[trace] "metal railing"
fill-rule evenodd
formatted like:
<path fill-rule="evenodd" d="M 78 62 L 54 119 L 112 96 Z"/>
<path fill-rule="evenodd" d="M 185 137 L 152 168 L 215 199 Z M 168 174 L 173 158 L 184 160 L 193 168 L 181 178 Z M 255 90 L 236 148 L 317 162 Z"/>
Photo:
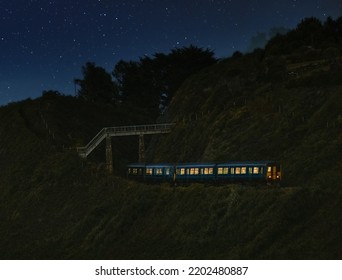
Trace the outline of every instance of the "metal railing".
<path fill-rule="evenodd" d="M 130 126 L 108 127 L 104 128 L 99 131 L 96 135 L 86 146 L 82 147 L 78 147 L 77 150 L 80 156 L 86 158 L 106 137 L 119 136 L 142 135 L 149 134 L 153 134 L 170 133 L 171 129 L 174 127 L 175 123 L 169 123 L 167 124 L 158 124 L 142 125 Z"/>

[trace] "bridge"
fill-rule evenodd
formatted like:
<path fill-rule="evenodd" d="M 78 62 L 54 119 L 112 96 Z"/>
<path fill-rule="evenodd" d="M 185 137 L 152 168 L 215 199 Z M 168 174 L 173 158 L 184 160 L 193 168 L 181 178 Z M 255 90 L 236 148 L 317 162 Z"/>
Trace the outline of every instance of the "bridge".
<path fill-rule="evenodd" d="M 98 134 L 84 147 L 78 147 L 77 150 L 79 154 L 82 158 L 86 158 L 105 138 L 106 140 L 106 160 L 107 168 L 111 173 L 113 169 L 112 156 L 112 152 L 111 137 L 139 135 L 139 162 L 144 162 L 145 160 L 144 135 L 151 134 L 157 134 L 170 133 L 175 124 L 176 123 L 168 123 L 166 124 L 156 124 L 144 125 L 128 126 L 110 127 L 106 127 L 100 130 Z"/>

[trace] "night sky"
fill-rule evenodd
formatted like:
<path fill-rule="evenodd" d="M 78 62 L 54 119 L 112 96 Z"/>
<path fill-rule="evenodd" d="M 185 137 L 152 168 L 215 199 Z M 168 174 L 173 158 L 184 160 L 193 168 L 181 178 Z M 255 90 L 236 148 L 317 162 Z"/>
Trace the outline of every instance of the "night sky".
<path fill-rule="evenodd" d="M 57 90 L 64 94 L 75 95 L 74 78 L 82 78 L 81 69 L 86 62 L 91 61 L 111 72 L 119 60 L 137 60 L 142 56 L 161 52 L 168 53 L 172 48 L 192 45 L 213 50 L 217 58 L 227 57 L 238 50 L 245 53 L 250 47 L 251 38 L 259 32 L 269 33 L 270 29 L 279 27 L 294 28 L 303 18 L 313 16 L 323 21 L 328 15 L 335 19 L 342 15 L 342 0 L 334 0 L 212 0 L 84 0 L 80 1 L 66 0 L 0 0 L 0 105 L 19 100 L 41 96 L 43 90 Z"/>

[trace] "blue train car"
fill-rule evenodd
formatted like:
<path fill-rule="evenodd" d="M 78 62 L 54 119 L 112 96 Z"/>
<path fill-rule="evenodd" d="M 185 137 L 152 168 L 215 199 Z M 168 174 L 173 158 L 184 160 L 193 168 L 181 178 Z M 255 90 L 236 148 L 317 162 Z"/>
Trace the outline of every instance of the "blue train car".
<path fill-rule="evenodd" d="M 174 179 L 174 166 L 170 164 L 151 164 L 139 163 L 135 163 L 133 164 L 129 164 L 127 167 L 127 177 L 129 178 L 133 178 L 139 180 L 151 182 L 159 182 L 168 181 L 172 182 Z"/>
<path fill-rule="evenodd" d="M 176 169 L 175 180 L 177 183 L 192 182 L 203 182 L 214 181 L 216 177 L 216 164 L 214 163 L 189 163 L 185 164 L 179 164 L 175 167 Z"/>
<path fill-rule="evenodd" d="M 217 179 L 219 182 L 226 181 L 263 181 L 265 177 L 264 173 L 266 169 L 265 163 L 255 162 L 229 162 L 225 163 L 217 164 Z"/>
<path fill-rule="evenodd" d="M 239 162 L 211 163 L 201 163 L 165 164 L 146 164 L 142 163 L 130 164 L 127 167 L 127 177 L 148 182 L 166 182 L 184 184 L 195 182 L 216 182 L 220 183 L 231 182 L 260 182 L 270 184 L 279 184 L 281 180 L 281 167 L 279 163 L 274 161 L 259 161 L 253 162 L 248 161 L 244 162 Z"/>
<path fill-rule="evenodd" d="M 175 171 L 174 170 L 174 166 L 170 164 L 146 164 L 145 167 L 145 180 L 147 181 L 160 182 L 167 181 L 172 182 L 173 180 L 174 175 Z"/>
<path fill-rule="evenodd" d="M 134 163 L 127 165 L 127 176 L 128 178 L 132 178 L 140 180 L 144 180 L 145 178 L 145 164 L 141 163 Z"/>
<path fill-rule="evenodd" d="M 266 182 L 279 182 L 281 178 L 281 173 L 280 166 L 278 163 L 271 161 L 265 161 L 251 162 L 245 161 L 247 162 L 230 162 L 217 164 L 217 181 L 220 182 L 234 181 L 237 182 L 241 181 Z"/>

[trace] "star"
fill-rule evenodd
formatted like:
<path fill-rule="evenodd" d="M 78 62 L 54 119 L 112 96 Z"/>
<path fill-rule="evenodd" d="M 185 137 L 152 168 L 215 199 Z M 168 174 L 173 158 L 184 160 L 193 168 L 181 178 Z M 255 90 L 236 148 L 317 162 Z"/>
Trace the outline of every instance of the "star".
<path fill-rule="evenodd" d="M 218 0 L 173 1 L 169 0 L 158 1 L 152 0 L 118 1 L 97 0 L 71 1 L 62 0 L 32 1 L 4 1 L 0 6 L 0 36 L 1 58 L 0 77 L 5 76 L 19 85 L 25 83 L 25 89 L 19 86 L 11 88 L 11 99 L 15 100 L 23 96 L 36 97 L 42 95 L 38 89 L 42 83 L 46 86 L 45 90 L 62 88 L 65 94 L 74 94 L 74 88 L 68 84 L 76 77 L 80 77 L 82 66 L 89 61 L 93 61 L 111 73 L 118 60 L 135 60 L 144 55 L 152 55 L 157 52 L 167 53 L 174 47 L 178 48 L 192 44 L 201 47 L 209 46 L 214 49 L 217 57 L 226 57 L 232 55 L 233 50 L 246 51 L 250 38 L 259 32 L 267 32 L 276 25 L 291 28 L 305 16 L 314 16 L 324 21 L 327 16 L 338 17 L 341 12 L 341 3 L 334 1 L 289 0 L 285 1 L 248 0 L 244 1 Z M 48 68 L 54 73 L 54 79 L 46 75 L 44 70 Z M 9 101 L 0 94 L 0 105 Z M 63 69 L 63 71 L 55 72 L 54 69 Z"/>

